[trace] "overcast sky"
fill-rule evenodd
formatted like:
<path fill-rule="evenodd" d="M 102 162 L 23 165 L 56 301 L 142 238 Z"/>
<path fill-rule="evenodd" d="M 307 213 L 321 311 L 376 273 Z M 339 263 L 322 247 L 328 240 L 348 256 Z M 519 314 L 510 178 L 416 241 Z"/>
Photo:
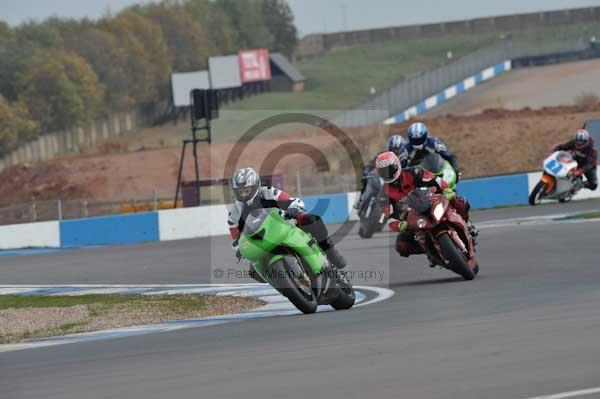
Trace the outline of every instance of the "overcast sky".
<path fill-rule="evenodd" d="M 485 16 L 591 6 L 600 6 L 600 0 L 417 0 L 289 0 L 296 17 L 296 23 L 302 35 L 310 33 L 363 29 L 376 27 L 393 26 L 474 18 Z M 98 18 L 109 10 L 114 13 L 129 5 L 149 2 L 153 0 L 0 0 L 0 19 L 14 25 L 30 19 L 40 20 L 49 16 Z"/>

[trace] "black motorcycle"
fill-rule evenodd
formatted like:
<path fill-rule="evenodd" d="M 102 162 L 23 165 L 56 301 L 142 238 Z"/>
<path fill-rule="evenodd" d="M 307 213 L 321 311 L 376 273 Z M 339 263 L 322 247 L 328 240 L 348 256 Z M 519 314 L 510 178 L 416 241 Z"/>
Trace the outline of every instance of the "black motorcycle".
<path fill-rule="evenodd" d="M 386 223 L 388 218 L 383 211 L 384 207 L 387 203 L 387 198 L 384 192 L 384 183 L 380 176 L 372 173 L 365 174 L 365 188 L 358 202 L 355 207 L 357 211 L 360 220 L 359 233 L 360 237 L 366 239 L 371 238 L 375 232 L 381 231 Z"/>

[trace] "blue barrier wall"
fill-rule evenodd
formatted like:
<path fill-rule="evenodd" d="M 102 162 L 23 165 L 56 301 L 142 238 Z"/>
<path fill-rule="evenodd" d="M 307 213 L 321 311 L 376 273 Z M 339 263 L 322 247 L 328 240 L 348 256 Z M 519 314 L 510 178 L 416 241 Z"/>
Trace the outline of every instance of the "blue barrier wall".
<path fill-rule="evenodd" d="M 500 206 L 523 205 L 528 203 L 528 174 L 520 174 L 518 175 L 500 176 L 494 177 L 466 180 L 459 182 L 458 189 L 458 193 L 468 198 L 472 207 L 476 209 L 483 208 L 491 208 Z"/>
<path fill-rule="evenodd" d="M 159 232 L 158 213 L 155 212 L 141 214 L 90 218 L 86 219 L 70 220 L 60 222 L 60 233 L 61 247 L 79 247 L 84 246 L 128 244 L 159 241 Z"/>
<path fill-rule="evenodd" d="M 306 208 L 309 213 L 313 213 L 321 216 L 325 223 L 341 223 L 348 220 L 348 196 L 345 192 L 338 194 L 334 194 L 319 196 L 312 196 L 304 197 L 303 199 L 306 205 Z"/>
<path fill-rule="evenodd" d="M 60 221 L 59 225 L 60 241 L 60 246 L 64 248 L 104 245 L 118 245 L 160 241 L 159 212 L 154 212 L 140 214 L 124 215 Z M 529 178 L 527 174 L 512 175 L 483 178 L 461 181 L 458 187 L 459 194 L 466 196 L 474 209 L 491 208 L 501 206 L 524 205 L 528 203 Z M 341 223 L 348 220 L 349 202 L 349 197 L 354 198 L 354 193 L 340 193 L 320 196 L 309 196 L 304 198 L 307 211 L 321 216 L 325 223 Z M 23 241 L 23 247 L 31 246 L 28 242 Z M 225 227 L 227 220 L 222 220 Z"/>

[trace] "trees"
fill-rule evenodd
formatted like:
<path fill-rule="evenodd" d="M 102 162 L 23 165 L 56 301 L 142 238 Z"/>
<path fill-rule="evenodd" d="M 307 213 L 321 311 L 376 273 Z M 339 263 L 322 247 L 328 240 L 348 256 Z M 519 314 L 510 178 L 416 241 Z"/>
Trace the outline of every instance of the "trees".
<path fill-rule="evenodd" d="M 127 54 L 122 47 L 120 47 L 116 36 L 108 31 L 102 30 L 94 26 L 87 28 L 75 35 L 71 35 L 64 39 L 65 47 L 65 51 L 69 53 L 75 54 L 83 58 L 90 64 L 97 76 L 99 81 L 105 86 L 105 100 L 107 110 L 117 111 L 125 109 L 131 106 L 133 100 L 129 97 L 128 84 L 129 80 L 126 74 Z"/>
<path fill-rule="evenodd" d="M 290 9 L 285 0 L 164 0 L 147 5 L 132 7 L 114 16 L 108 14 L 101 20 L 51 18 L 41 23 L 29 22 L 13 28 L 0 20 L 0 133 L 0 153 L 29 137 L 35 137 L 38 133 L 64 129 L 85 123 L 110 111 L 124 111 L 136 106 L 154 105 L 169 98 L 170 73 L 173 69 L 180 72 L 206 68 L 208 56 L 229 54 L 248 48 L 268 48 L 290 54 L 296 44 L 296 34 Z"/>
<path fill-rule="evenodd" d="M 38 125 L 30 116 L 28 109 L 23 103 L 19 102 L 13 104 L 9 104 L 4 97 L 0 96 L 0 156 L 4 156 L 16 148 L 19 143 L 23 143 L 36 138 L 39 132 Z"/>
<path fill-rule="evenodd" d="M 180 72 L 192 71 L 207 67 L 207 59 L 209 55 L 209 50 L 205 33 L 201 26 L 200 21 L 196 20 L 188 12 L 185 7 L 178 5 L 167 6 L 165 3 L 150 5 L 140 9 L 143 15 L 149 18 L 161 27 L 170 55 L 173 70 Z"/>
<path fill-rule="evenodd" d="M 110 33 L 117 39 L 118 50 L 124 61 L 123 72 L 127 80 L 124 87 L 127 93 L 126 107 L 130 107 L 136 104 L 148 104 L 157 102 L 166 97 L 171 70 L 169 51 L 160 27 L 147 18 L 129 10 L 119 14 L 114 18 L 101 21 L 99 25 L 100 29 Z"/>
<path fill-rule="evenodd" d="M 294 18 L 290 7 L 286 0 L 262 0 L 262 12 L 265 24 L 274 39 L 272 50 L 282 52 L 288 56 L 292 55 L 298 43 L 297 30 L 294 24 Z"/>
<path fill-rule="evenodd" d="M 69 55 L 60 50 L 50 49 L 46 50 L 39 50 L 34 54 L 28 67 L 23 73 L 19 74 L 17 86 L 19 90 L 19 100 L 26 104 L 32 116 L 39 124 L 43 132 L 65 129 L 74 126 L 80 125 L 84 122 L 89 122 L 101 112 L 103 102 L 104 90 L 92 69 L 83 58 L 75 55 Z"/>
<path fill-rule="evenodd" d="M 209 51 L 209 55 L 220 55 L 235 52 L 237 48 L 235 41 L 237 36 L 231 21 L 228 16 L 222 8 L 206 0 L 189 0 L 184 5 L 187 12 L 191 15 L 194 20 L 200 24 L 205 34 Z"/>
<path fill-rule="evenodd" d="M 270 48 L 273 43 L 273 36 L 266 27 L 262 11 L 262 1 L 258 0 L 217 0 L 214 5 L 221 9 L 229 18 L 235 31 L 235 41 L 237 49 L 258 48 Z"/>
<path fill-rule="evenodd" d="M 30 61 L 36 49 L 59 47 L 62 43 L 61 38 L 57 31 L 53 27 L 44 24 L 26 23 L 14 29 L 4 27 L 0 36 L 0 92 L 8 101 L 16 101 L 18 94 L 16 88 L 17 74 L 25 69 Z"/>

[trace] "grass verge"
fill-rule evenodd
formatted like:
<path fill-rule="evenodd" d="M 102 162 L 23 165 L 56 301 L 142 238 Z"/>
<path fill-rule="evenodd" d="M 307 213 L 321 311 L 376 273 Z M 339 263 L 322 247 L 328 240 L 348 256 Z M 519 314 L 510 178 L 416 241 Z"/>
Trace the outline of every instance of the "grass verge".
<path fill-rule="evenodd" d="M 567 220 L 588 219 L 600 219 L 600 211 L 594 211 L 592 212 L 582 213 L 574 215 L 572 215 L 562 218 L 556 220 Z"/>
<path fill-rule="evenodd" d="M 47 337 L 156 323 L 174 320 L 213 316 L 243 312 L 264 305 L 262 301 L 249 298 L 188 295 L 134 296 L 114 295 L 86 295 L 82 296 L 0 296 L 0 344 L 16 343 L 30 339 Z"/>

